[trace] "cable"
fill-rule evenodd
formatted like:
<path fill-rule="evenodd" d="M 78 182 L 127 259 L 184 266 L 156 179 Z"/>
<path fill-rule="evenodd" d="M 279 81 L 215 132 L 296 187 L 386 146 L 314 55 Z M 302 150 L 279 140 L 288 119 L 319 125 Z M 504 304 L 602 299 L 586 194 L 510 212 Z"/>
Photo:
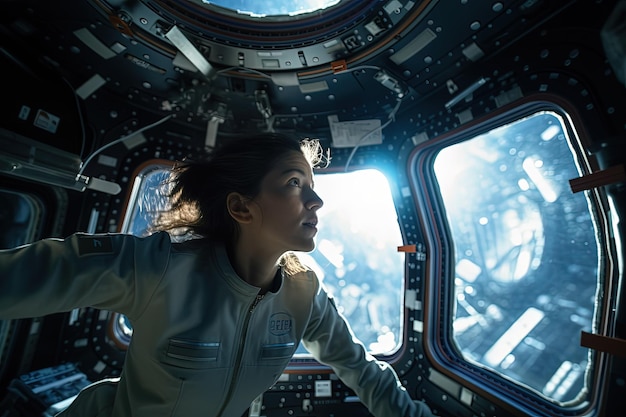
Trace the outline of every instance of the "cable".
<path fill-rule="evenodd" d="M 365 139 L 369 137 L 372 134 L 380 130 L 381 131 L 386 127 L 393 121 L 395 121 L 395 116 L 404 98 L 399 96 L 397 99 L 397 103 L 390 113 L 387 121 L 381 126 L 374 129 L 367 133 L 358 140 L 351 152 L 345 165 L 344 171 L 346 172 L 348 171 L 348 167 L 351 161 L 357 150 Z"/>
<path fill-rule="evenodd" d="M 78 175 L 82 175 L 86 167 L 93 158 L 102 151 L 131 137 L 142 132 L 151 128 L 159 125 L 164 122 L 173 117 L 174 115 L 170 114 L 155 122 L 142 128 L 127 135 L 117 139 L 103 146 L 92 153 L 81 165 Z"/>
<path fill-rule="evenodd" d="M 84 120 L 82 111 L 80 103 L 77 96 L 76 91 L 69 81 L 65 77 L 61 77 L 62 81 L 69 87 L 72 93 L 76 107 L 80 125 L 82 139 L 81 148 L 79 156 L 82 160 L 85 150 L 86 142 L 86 134 Z"/>

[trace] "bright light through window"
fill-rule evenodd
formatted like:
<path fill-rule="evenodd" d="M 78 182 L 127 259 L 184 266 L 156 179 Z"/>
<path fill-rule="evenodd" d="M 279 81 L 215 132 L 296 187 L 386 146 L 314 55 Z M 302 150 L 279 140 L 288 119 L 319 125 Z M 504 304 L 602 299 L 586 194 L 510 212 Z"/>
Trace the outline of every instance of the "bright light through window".
<path fill-rule="evenodd" d="M 228 0 L 214 0 L 216 1 L 202 0 L 207 4 L 214 4 L 237 12 L 241 14 L 249 15 L 253 17 L 278 16 L 284 15 L 291 16 L 314 12 L 325 9 L 339 3 L 340 0 L 275 0 L 271 1 L 247 0 L 238 0 L 234 1 Z"/>
<path fill-rule="evenodd" d="M 581 331 L 591 332 L 593 327 L 595 298 L 598 282 L 598 245 L 590 203 L 584 193 L 573 194 L 567 181 L 580 175 L 570 146 L 563 119 L 556 113 L 540 112 L 526 118 L 441 150 L 434 166 L 454 244 L 455 261 L 455 310 L 453 318 L 453 340 L 466 360 L 499 373 L 534 390 L 548 399 L 562 404 L 583 398 L 588 389 L 585 375 L 589 365 L 589 351 L 579 344 Z"/>
<path fill-rule="evenodd" d="M 314 179 L 316 191 L 324 201 L 324 205 L 318 212 L 320 220 L 316 249 L 309 254 L 301 254 L 304 263 L 314 269 L 329 291 L 336 298 L 339 309 L 351 325 L 355 334 L 371 352 L 380 354 L 393 352 L 400 347 L 402 330 L 402 300 L 401 295 L 404 279 L 404 255 L 396 250 L 403 243 L 390 188 L 386 178 L 380 171 L 369 169 L 345 173 L 316 175 Z"/>

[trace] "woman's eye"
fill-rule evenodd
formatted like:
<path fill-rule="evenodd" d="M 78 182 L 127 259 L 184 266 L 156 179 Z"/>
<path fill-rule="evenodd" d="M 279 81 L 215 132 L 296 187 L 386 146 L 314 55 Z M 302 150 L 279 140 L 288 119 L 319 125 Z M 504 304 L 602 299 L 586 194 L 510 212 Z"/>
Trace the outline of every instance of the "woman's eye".
<path fill-rule="evenodd" d="M 294 186 L 298 187 L 300 185 L 300 181 L 296 178 L 293 178 L 289 180 L 288 185 L 293 186 Z"/>

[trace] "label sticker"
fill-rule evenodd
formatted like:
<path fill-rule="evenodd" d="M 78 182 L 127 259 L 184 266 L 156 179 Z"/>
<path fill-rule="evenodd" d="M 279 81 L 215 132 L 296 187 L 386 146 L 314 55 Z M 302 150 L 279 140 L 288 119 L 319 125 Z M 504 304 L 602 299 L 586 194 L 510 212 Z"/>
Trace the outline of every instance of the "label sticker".
<path fill-rule="evenodd" d="M 329 120 L 333 145 L 338 148 L 343 147 L 370 145 L 382 144 L 382 136 L 381 121 L 377 119 L 363 120 L 340 122 L 334 122 Z"/>
<path fill-rule="evenodd" d="M 25 105 L 22 105 L 20 109 L 19 116 L 18 114 L 19 119 L 23 120 L 27 120 L 28 117 L 30 113 L 31 108 Z"/>
<path fill-rule="evenodd" d="M 34 125 L 44 130 L 48 131 L 52 133 L 56 133 L 58 126 L 60 122 L 60 118 L 43 110 L 39 109 L 36 116 L 34 121 Z"/>
<path fill-rule="evenodd" d="M 315 396 L 318 397 L 331 397 L 332 395 L 332 385 L 330 380 L 317 380 L 319 381 L 315 381 Z"/>

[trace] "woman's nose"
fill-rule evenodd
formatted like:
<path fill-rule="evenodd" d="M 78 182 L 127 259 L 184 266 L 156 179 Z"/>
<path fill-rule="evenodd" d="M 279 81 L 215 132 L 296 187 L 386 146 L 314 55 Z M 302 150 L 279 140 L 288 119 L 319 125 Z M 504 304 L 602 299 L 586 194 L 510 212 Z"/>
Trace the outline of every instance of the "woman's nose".
<path fill-rule="evenodd" d="M 307 209 L 311 210 L 316 209 L 316 210 L 322 207 L 324 203 L 323 202 L 323 201 L 316 192 L 312 189 L 310 191 L 311 195 L 308 197 L 307 202 L 305 205 Z"/>

